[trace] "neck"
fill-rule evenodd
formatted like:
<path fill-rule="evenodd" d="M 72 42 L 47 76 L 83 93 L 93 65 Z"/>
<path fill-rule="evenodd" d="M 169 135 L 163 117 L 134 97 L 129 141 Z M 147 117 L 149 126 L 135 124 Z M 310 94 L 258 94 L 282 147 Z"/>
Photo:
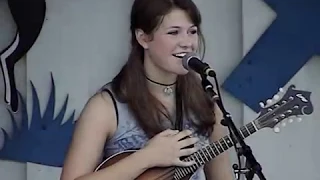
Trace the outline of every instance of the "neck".
<path fill-rule="evenodd" d="M 176 82 L 168 83 L 164 83 L 160 81 L 158 81 L 146 75 L 146 77 L 147 85 L 151 93 L 156 96 L 160 97 L 164 96 L 171 97 L 175 94 L 176 85 Z"/>
<path fill-rule="evenodd" d="M 157 96 L 159 95 L 164 96 L 166 96 L 166 93 L 164 93 L 166 87 L 174 91 L 172 92 L 173 95 L 176 87 L 177 75 L 172 73 L 167 72 L 163 70 L 162 70 L 153 64 L 151 60 L 147 58 L 145 58 L 144 63 L 145 75 L 146 77 L 147 85 L 151 93 Z"/>

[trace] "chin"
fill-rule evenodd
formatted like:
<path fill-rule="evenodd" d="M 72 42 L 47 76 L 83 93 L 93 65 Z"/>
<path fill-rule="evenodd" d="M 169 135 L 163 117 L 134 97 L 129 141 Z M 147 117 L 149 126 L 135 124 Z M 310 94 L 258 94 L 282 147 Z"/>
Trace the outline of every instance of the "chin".
<path fill-rule="evenodd" d="M 185 75 L 189 73 L 189 71 L 184 69 L 180 70 L 179 70 L 175 72 L 177 75 Z"/>

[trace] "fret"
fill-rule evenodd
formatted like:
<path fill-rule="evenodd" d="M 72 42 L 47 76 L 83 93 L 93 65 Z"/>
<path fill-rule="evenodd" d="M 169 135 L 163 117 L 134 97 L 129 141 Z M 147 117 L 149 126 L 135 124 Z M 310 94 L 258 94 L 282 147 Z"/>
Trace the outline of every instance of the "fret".
<path fill-rule="evenodd" d="M 211 156 L 210 150 L 209 152 L 207 147 L 206 147 L 204 148 L 210 158 L 210 160 L 213 159 L 214 156 Z"/>
<path fill-rule="evenodd" d="M 204 162 L 208 162 L 209 161 L 208 156 L 208 154 L 206 154 L 206 151 L 204 151 L 203 147 L 200 151 L 202 152 L 206 161 Z"/>
<path fill-rule="evenodd" d="M 175 170 L 175 174 L 178 178 L 179 179 L 183 177 L 183 175 L 181 171 L 182 171 L 184 170 L 180 168 L 176 168 Z"/>
<path fill-rule="evenodd" d="M 251 134 L 247 126 L 248 125 L 243 126 L 245 127 L 245 129 L 249 135 Z"/>
<path fill-rule="evenodd" d="M 197 169 L 198 165 L 197 161 L 196 164 L 193 165 L 186 168 L 190 168 L 192 172 Z M 193 160 L 191 161 L 196 161 L 193 157 L 192 155 L 188 157 L 187 160 L 189 161 Z"/>
<path fill-rule="evenodd" d="M 176 172 L 173 177 L 174 180 L 179 180 L 181 178 L 178 178 Z"/>
<path fill-rule="evenodd" d="M 256 125 L 254 121 L 251 122 L 251 123 L 255 130 L 255 132 L 259 130 Z"/>
<path fill-rule="evenodd" d="M 243 126 L 240 128 L 240 132 L 242 132 L 243 136 L 244 134 L 243 138 L 248 137 L 250 134 L 246 128 L 247 127 Z"/>
<path fill-rule="evenodd" d="M 200 150 L 196 152 L 199 154 L 199 155 L 201 159 L 200 163 L 201 165 L 205 163 L 205 160 L 203 158 L 204 154 L 203 156 L 203 151 Z"/>
<path fill-rule="evenodd" d="M 190 174 L 196 171 L 200 166 L 197 161 L 193 158 L 192 158 L 193 156 L 192 155 L 188 157 L 185 159 L 189 161 L 191 160 L 195 160 L 196 162 L 197 163 L 191 166 L 185 167 L 180 167 L 176 168 L 176 172 L 178 172 L 178 174 L 174 174 L 176 175 L 173 177 L 178 177 L 176 178 L 180 179 L 187 175 L 188 174 Z"/>
<path fill-rule="evenodd" d="M 225 140 L 224 142 L 224 138 L 221 138 L 219 141 L 225 151 L 226 150 L 228 149 L 228 145 L 227 147 Z"/>
<path fill-rule="evenodd" d="M 246 125 L 249 130 L 250 134 L 252 134 L 256 132 L 257 131 L 254 126 L 254 123 L 252 122 Z"/>
<path fill-rule="evenodd" d="M 215 143 L 212 143 L 213 146 L 212 149 L 214 152 L 216 156 L 220 154 L 220 152 L 218 151 Z"/>
<path fill-rule="evenodd" d="M 189 168 L 191 167 L 185 167 L 181 170 L 185 173 L 183 174 L 188 174 L 193 171 Z M 187 160 L 190 159 L 190 156 L 186 158 Z"/>
<path fill-rule="evenodd" d="M 216 145 L 220 153 L 224 152 L 224 151 L 219 141 L 215 143 L 217 144 Z"/>
<path fill-rule="evenodd" d="M 224 138 L 229 148 L 233 146 L 232 140 L 230 136 L 225 136 Z"/>
<path fill-rule="evenodd" d="M 192 170 L 187 167 L 188 168 L 184 168 L 184 170 L 186 173 L 187 174 L 188 174 L 192 172 Z"/>
<path fill-rule="evenodd" d="M 193 157 L 192 155 L 187 158 L 185 159 L 189 161 L 191 161 L 189 160 L 196 161 L 196 164 L 193 165 L 188 167 L 185 167 L 187 172 L 190 173 L 187 171 L 194 172 L 195 172 L 199 166 L 197 162 Z"/>
<path fill-rule="evenodd" d="M 198 157 L 198 152 L 197 152 L 193 155 L 192 156 L 196 158 L 193 158 L 195 161 L 198 167 L 201 165 L 201 161 Z"/>
<path fill-rule="evenodd" d="M 219 154 L 213 150 L 216 148 L 212 147 L 212 144 L 209 145 L 210 150 L 214 156 L 217 156 Z"/>
<path fill-rule="evenodd" d="M 193 166 L 196 166 L 194 165 L 187 167 L 180 167 L 175 169 L 180 169 L 180 172 L 183 172 L 180 174 L 182 174 L 184 175 L 178 178 L 181 178 L 185 176 L 190 173 L 195 172 L 194 169 L 196 170 L 197 169 L 197 165 L 193 170 Z M 190 156 L 186 159 L 189 159 L 190 161 Z"/>
<path fill-rule="evenodd" d="M 212 145 L 208 145 L 206 148 L 207 150 L 208 148 L 208 150 L 212 156 L 213 157 L 217 156 L 216 155 L 216 154 L 211 146 Z"/>

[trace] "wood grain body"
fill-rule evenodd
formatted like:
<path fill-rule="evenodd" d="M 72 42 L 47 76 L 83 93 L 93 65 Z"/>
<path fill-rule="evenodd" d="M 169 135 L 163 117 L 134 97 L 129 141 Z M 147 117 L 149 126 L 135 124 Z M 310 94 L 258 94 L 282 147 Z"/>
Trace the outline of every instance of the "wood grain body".
<path fill-rule="evenodd" d="M 147 170 L 136 178 L 135 180 L 176 180 L 173 175 L 174 175 L 174 168 L 172 167 L 156 167 Z M 105 160 L 97 167 L 95 171 L 98 171 L 114 164 L 123 159 L 127 157 L 133 153 L 137 151 L 135 150 L 129 150 L 127 151 L 121 152 L 114 155 Z M 181 179 L 182 180 L 189 180 L 192 174 L 190 175 L 188 175 Z M 125 173 L 125 170 L 123 170 L 123 173 Z"/>

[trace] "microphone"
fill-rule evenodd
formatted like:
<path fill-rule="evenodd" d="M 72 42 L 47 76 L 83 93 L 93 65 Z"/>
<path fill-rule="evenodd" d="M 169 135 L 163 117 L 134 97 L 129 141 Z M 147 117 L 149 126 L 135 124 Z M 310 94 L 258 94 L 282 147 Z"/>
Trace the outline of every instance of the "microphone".
<path fill-rule="evenodd" d="M 213 100 L 219 100 L 219 98 L 218 94 L 214 91 L 213 86 L 210 81 L 206 78 L 206 76 L 210 76 L 215 77 L 216 75 L 216 74 L 213 69 L 212 70 L 208 64 L 201 61 L 199 56 L 195 53 L 187 53 L 182 59 L 182 63 L 184 68 L 188 70 L 193 70 L 201 75 L 202 80 L 201 83 L 204 90 L 208 93 L 209 97 Z"/>
<path fill-rule="evenodd" d="M 216 75 L 215 71 L 211 68 L 210 67 L 208 64 L 201 61 L 199 56 L 195 53 L 190 52 L 192 53 L 187 53 L 182 59 L 182 64 L 185 69 L 190 70 L 190 69 L 193 70 L 201 75 L 212 76 L 210 77 L 215 77 Z"/>

